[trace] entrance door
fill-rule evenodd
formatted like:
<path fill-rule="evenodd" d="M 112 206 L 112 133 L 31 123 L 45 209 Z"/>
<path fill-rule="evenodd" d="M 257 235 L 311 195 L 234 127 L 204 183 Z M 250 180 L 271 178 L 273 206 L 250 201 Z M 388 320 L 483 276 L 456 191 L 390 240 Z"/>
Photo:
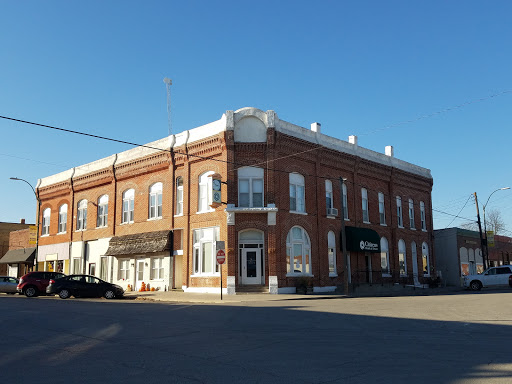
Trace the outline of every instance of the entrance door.
<path fill-rule="evenodd" d="M 261 269 L 261 249 L 255 248 L 244 248 L 242 251 L 242 284 L 248 285 L 261 284 L 261 278 L 262 274 Z"/>
<path fill-rule="evenodd" d="M 372 284 L 372 269 L 371 258 L 371 254 L 367 253 L 365 254 L 366 268 L 366 283 Z"/>
<path fill-rule="evenodd" d="M 144 279 L 144 270 L 145 260 L 141 259 L 140 259 L 136 261 L 136 290 L 139 291 L 141 287 L 141 285 Z"/>

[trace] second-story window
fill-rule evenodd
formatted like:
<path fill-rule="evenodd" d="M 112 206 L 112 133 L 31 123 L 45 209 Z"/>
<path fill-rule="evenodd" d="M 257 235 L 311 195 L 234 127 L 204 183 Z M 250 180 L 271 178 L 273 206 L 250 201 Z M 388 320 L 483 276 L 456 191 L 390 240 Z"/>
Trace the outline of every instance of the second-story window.
<path fill-rule="evenodd" d="M 77 207 L 77 222 L 76 229 L 79 230 L 84 230 L 86 229 L 87 221 L 87 200 L 83 200 L 79 201 Z"/>
<path fill-rule="evenodd" d="M 411 229 L 415 229 L 414 209 L 414 204 L 412 199 L 409 199 L 409 209 L 410 227 Z"/>
<path fill-rule="evenodd" d="M 384 198 L 384 194 L 381 192 L 378 193 L 379 206 L 379 210 L 380 224 L 382 225 L 386 225 L 385 210 Z"/>
<path fill-rule="evenodd" d="M 212 210 L 210 206 L 212 203 L 212 180 L 210 176 L 215 173 L 211 171 L 201 174 L 199 178 L 198 203 L 198 213 L 204 212 L 208 212 Z"/>
<path fill-rule="evenodd" d="M 327 212 L 327 216 L 333 214 L 331 213 L 333 206 L 333 193 L 332 182 L 329 180 L 325 180 L 326 203 Z"/>
<path fill-rule="evenodd" d="M 162 217 L 162 191 L 163 187 L 161 182 L 153 184 L 150 188 L 149 193 L 149 219 L 154 219 Z"/>
<path fill-rule="evenodd" d="M 398 227 L 404 228 L 403 227 L 403 223 L 402 208 L 402 204 L 401 197 L 397 196 L 396 199 L 397 213 L 397 217 Z"/>
<path fill-rule="evenodd" d="M 420 201 L 420 209 L 421 225 L 421 229 L 424 231 L 426 231 L 426 220 L 425 209 L 425 205 L 423 201 Z"/>
<path fill-rule="evenodd" d="M 66 232 L 67 222 L 67 217 L 68 205 L 64 204 L 60 206 L 59 211 L 58 229 L 58 233 L 64 233 Z"/>
<path fill-rule="evenodd" d="M 367 190 L 364 188 L 361 189 L 362 202 L 362 206 L 363 222 L 368 223 L 369 223 L 369 219 L 368 202 L 368 197 Z"/>
<path fill-rule="evenodd" d="M 263 207 L 263 194 L 264 186 L 263 182 L 264 172 L 263 168 L 249 167 L 243 167 L 238 169 L 238 186 L 239 198 L 238 203 L 240 207 Z"/>
<path fill-rule="evenodd" d="M 348 209 L 348 199 L 347 188 L 346 184 L 343 184 L 342 186 L 343 192 L 342 190 L 343 196 L 343 211 L 344 218 L 345 220 L 349 220 Z"/>
<path fill-rule="evenodd" d="M 305 212 L 305 184 L 304 177 L 297 173 L 290 173 L 289 176 L 290 200 L 290 211 L 297 212 L 301 212 L 301 213 Z"/>
<path fill-rule="evenodd" d="M 176 215 L 183 215 L 183 178 L 181 177 L 177 177 L 176 180 Z"/>
<path fill-rule="evenodd" d="M 103 195 L 98 199 L 97 220 L 97 227 L 106 227 L 108 224 L 108 195 Z"/>
<path fill-rule="evenodd" d="M 50 223 L 51 210 L 50 208 L 46 208 L 43 212 L 42 229 L 41 234 L 42 236 L 49 235 Z"/>
<path fill-rule="evenodd" d="M 134 196 L 135 194 L 134 189 L 129 189 L 123 193 L 122 210 L 122 223 L 133 223 L 134 219 Z"/>

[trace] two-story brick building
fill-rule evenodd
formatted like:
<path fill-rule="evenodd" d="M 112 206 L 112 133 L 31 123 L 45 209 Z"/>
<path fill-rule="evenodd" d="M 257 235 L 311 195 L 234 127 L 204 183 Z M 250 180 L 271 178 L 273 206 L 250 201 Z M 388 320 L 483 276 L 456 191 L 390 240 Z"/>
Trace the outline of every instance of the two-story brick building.
<path fill-rule="evenodd" d="M 228 111 L 217 121 L 39 180 L 36 190 L 41 200 L 41 217 L 38 259 L 39 268 L 58 270 L 68 273 L 89 273 L 124 286 L 138 288 L 143 282 L 157 289 L 181 288 L 186 291 L 219 292 L 221 267 L 227 293 L 234 293 L 248 286 L 266 287 L 272 293 L 294 292 L 298 279 L 306 277 L 317 291 L 332 291 L 347 279 L 352 283 L 424 284 L 434 271 L 431 196 L 433 181 L 429 170 L 394 158 L 392 146 L 383 154 L 360 147 L 354 135 L 347 142 L 320 133 L 320 124 L 315 123 L 308 129 L 280 120 L 274 111 L 265 112 L 254 108 L 244 108 L 237 111 Z M 221 206 L 212 209 L 213 174 L 221 176 Z M 347 276 L 340 244 L 341 216 L 345 222 L 348 255 Z M 216 263 L 215 241 L 225 241 L 227 258 L 222 267 Z"/>

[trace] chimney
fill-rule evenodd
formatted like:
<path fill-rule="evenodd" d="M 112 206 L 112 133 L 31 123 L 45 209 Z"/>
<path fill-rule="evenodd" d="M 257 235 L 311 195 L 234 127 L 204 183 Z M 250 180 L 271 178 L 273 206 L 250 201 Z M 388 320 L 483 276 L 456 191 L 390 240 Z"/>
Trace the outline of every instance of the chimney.
<path fill-rule="evenodd" d="M 25 224 L 25 219 L 23 218 L 21 219 L 20 220 L 20 224 Z"/>
<path fill-rule="evenodd" d="M 317 122 L 315 122 L 311 124 L 311 131 L 318 133 L 321 133 L 321 124 Z"/>
<path fill-rule="evenodd" d="M 387 156 L 394 157 L 394 150 L 393 146 L 386 146 L 385 149 L 385 155 Z"/>
<path fill-rule="evenodd" d="M 358 137 L 354 135 L 350 135 L 352 136 L 349 136 L 349 143 L 354 145 L 357 146 L 358 144 Z"/>

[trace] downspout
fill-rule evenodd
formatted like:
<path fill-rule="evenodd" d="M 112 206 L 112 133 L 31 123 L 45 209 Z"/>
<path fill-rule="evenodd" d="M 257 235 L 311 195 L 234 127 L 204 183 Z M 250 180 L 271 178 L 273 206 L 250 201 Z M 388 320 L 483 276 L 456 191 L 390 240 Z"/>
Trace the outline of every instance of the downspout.
<path fill-rule="evenodd" d="M 70 268 L 74 268 L 74 262 L 72 266 L 70 262 L 75 260 L 72 257 L 72 247 L 73 235 L 74 211 L 75 203 L 74 205 L 75 195 L 73 180 L 73 177 L 75 173 L 75 167 L 73 167 L 73 169 L 72 173 L 70 177 L 71 195 L 71 203 L 70 201 L 71 209 L 71 216 L 70 214 L 71 224 L 69 242 L 69 250 L 70 264 Z M 74 271 L 72 270 L 68 272 L 72 273 Z"/>
<path fill-rule="evenodd" d="M 115 235 L 116 228 L 117 194 L 117 181 L 115 165 L 116 165 L 118 155 L 117 153 L 113 156 L 115 156 L 112 166 L 112 172 L 114 184 L 113 203 L 113 212 L 112 237 L 116 236 Z M 110 256 L 111 271 L 110 278 L 110 283 L 113 283 L 114 271 L 114 260 L 115 256 Z"/>
<path fill-rule="evenodd" d="M 171 177 L 172 184 L 171 193 L 171 231 L 169 235 L 170 239 L 171 246 L 169 251 L 170 255 L 169 260 L 169 268 L 168 291 L 172 290 L 174 287 L 174 236 L 175 221 L 176 197 L 175 170 L 175 157 L 174 153 L 175 135 L 172 135 L 172 139 L 170 136 L 170 155 Z"/>

